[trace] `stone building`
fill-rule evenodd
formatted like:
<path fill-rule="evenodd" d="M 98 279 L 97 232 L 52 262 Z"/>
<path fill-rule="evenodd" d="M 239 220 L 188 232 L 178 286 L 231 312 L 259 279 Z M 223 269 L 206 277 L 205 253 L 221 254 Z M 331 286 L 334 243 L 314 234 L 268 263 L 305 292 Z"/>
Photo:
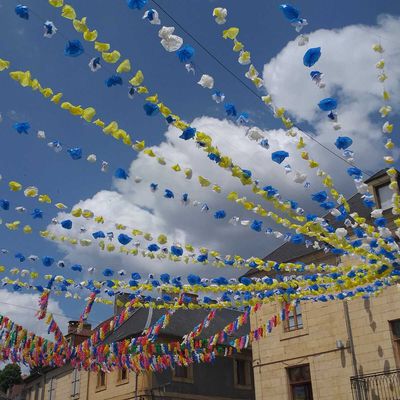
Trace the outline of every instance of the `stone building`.
<path fill-rule="evenodd" d="M 254 400 L 254 384 L 252 375 L 251 350 L 227 357 L 217 357 L 214 363 L 193 364 L 187 368 L 179 367 L 160 373 L 145 372 L 140 374 L 123 369 L 111 373 L 79 371 L 68 366 L 44 370 L 32 375 L 25 380 L 26 400 L 105 400 L 109 399 L 120 400 L 136 399 L 167 400 L 187 399 L 196 400 Z M 142 308 L 135 311 L 130 318 L 105 339 L 108 343 L 141 335 L 144 329 L 154 324 L 162 315 L 165 311 Z M 208 313 L 206 310 L 178 310 L 171 317 L 169 325 L 161 330 L 158 341 L 167 342 L 174 340 L 182 341 L 182 336 L 191 331 L 195 325 L 202 321 Z M 204 329 L 199 338 L 206 338 L 221 330 L 240 315 L 239 311 L 231 309 L 217 310 L 217 315 L 208 328 Z M 68 338 L 76 344 L 82 341 L 86 336 L 76 337 L 77 323 L 73 321 L 70 325 Z M 237 336 L 244 335 L 249 329 L 249 322 L 237 332 Z"/>
<path fill-rule="evenodd" d="M 368 299 L 356 298 L 350 301 L 306 302 L 299 304 L 294 312 L 268 336 L 253 344 L 253 366 L 255 385 L 256 400 L 272 399 L 277 400 L 357 400 L 400 399 L 400 367 L 400 291 L 396 285 L 385 289 L 379 296 Z M 331 263 L 335 265 L 358 262 L 356 258 L 336 257 L 331 253 L 327 253 L 303 246 L 286 243 L 265 257 L 279 262 Z M 386 170 L 382 170 L 366 181 L 374 193 L 377 208 L 385 209 L 383 214 L 390 222 L 388 227 L 393 227 L 393 217 L 391 211 L 391 191 Z M 251 319 L 251 325 L 253 329 L 282 309 L 282 304 L 270 304 L 262 307 Z M 372 223 L 368 210 L 362 203 L 361 195 L 357 194 L 348 200 L 352 211 L 356 211 Z M 325 217 L 335 228 L 339 226 L 330 214 Z M 250 271 L 246 276 L 256 276 L 260 272 Z"/>

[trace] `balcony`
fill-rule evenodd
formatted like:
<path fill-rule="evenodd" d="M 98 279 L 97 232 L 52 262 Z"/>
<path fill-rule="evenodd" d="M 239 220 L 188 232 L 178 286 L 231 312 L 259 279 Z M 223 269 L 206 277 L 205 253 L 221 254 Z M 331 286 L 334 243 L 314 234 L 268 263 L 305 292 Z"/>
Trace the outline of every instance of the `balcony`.
<path fill-rule="evenodd" d="M 350 377 L 353 399 L 356 400 L 400 400 L 400 369 L 385 372 L 375 373 Z"/>

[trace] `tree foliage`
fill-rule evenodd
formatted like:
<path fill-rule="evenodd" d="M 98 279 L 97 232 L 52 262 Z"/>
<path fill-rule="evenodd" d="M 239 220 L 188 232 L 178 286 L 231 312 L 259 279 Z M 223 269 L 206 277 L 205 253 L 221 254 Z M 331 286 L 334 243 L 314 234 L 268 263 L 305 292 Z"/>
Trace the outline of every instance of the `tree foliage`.
<path fill-rule="evenodd" d="M 20 366 L 17 364 L 7 364 L 0 372 L 0 388 L 3 392 L 7 392 L 7 390 L 15 384 L 21 383 L 22 382 L 21 371 Z"/>

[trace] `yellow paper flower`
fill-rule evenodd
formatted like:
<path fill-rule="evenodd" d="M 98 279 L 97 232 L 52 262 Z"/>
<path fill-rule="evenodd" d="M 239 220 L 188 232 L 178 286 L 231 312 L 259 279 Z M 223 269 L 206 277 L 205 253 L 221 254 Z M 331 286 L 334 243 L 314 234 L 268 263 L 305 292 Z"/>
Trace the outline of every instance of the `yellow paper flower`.
<path fill-rule="evenodd" d="M 49 0 L 49 4 L 53 6 L 54 7 L 58 8 L 63 6 L 64 2 L 64 0 Z"/>
<path fill-rule="evenodd" d="M 52 97 L 51 102 L 56 103 L 54 104 L 58 104 L 60 101 L 63 95 L 63 93 L 58 93 Z"/>
<path fill-rule="evenodd" d="M 84 17 L 80 20 L 76 19 L 73 20 L 73 25 L 76 31 L 82 33 L 86 32 L 88 29 L 88 28 L 86 24 L 86 17 Z"/>
<path fill-rule="evenodd" d="M 116 70 L 117 73 L 121 73 L 128 72 L 131 70 L 131 64 L 129 59 L 126 59 L 120 63 Z"/>
<path fill-rule="evenodd" d="M 6 60 L 0 58 L 0 71 L 4 71 L 4 70 L 9 68 L 10 66 L 10 62 Z"/>
<path fill-rule="evenodd" d="M 111 52 L 102 52 L 102 59 L 108 63 L 116 63 L 119 59 L 121 56 L 120 52 L 116 50 L 115 50 Z"/>
<path fill-rule="evenodd" d="M 144 76 L 141 70 L 138 70 L 134 76 L 129 81 L 129 82 L 131 85 L 136 87 L 141 85 L 144 79 Z"/>
<path fill-rule="evenodd" d="M 83 36 L 86 41 L 92 42 L 96 40 L 98 35 L 98 34 L 97 30 L 92 30 L 94 31 L 85 30 Z"/>
<path fill-rule="evenodd" d="M 232 27 L 228 29 L 223 31 L 222 36 L 225 39 L 230 38 L 228 39 L 235 40 L 237 36 L 239 33 L 239 28 L 235 27 Z"/>
<path fill-rule="evenodd" d="M 32 198 L 37 196 L 39 191 L 38 192 L 38 188 L 33 186 L 29 186 L 24 190 L 24 194 L 26 197 L 30 197 Z"/>
<path fill-rule="evenodd" d="M 76 13 L 73 7 L 69 5 L 65 5 L 62 10 L 61 16 L 64 17 L 64 18 L 72 20 L 76 19 Z"/>
<path fill-rule="evenodd" d="M 93 107 L 89 107 L 83 110 L 82 118 L 86 121 L 90 123 L 96 114 L 96 110 Z"/>
<path fill-rule="evenodd" d="M 94 46 L 96 51 L 103 53 L 109 51 L 111 46 L 110 45 L 109 43 L 98 42 L 96 41 Z"/>
<path fill-rule="evenodd" d="M 10 190 L 16 192 L 16 191 L 20 191 L 22 189 L 22 185 L 19 183 L 15 181 L 11 181 L 10 180 L 9 185 Z"/>

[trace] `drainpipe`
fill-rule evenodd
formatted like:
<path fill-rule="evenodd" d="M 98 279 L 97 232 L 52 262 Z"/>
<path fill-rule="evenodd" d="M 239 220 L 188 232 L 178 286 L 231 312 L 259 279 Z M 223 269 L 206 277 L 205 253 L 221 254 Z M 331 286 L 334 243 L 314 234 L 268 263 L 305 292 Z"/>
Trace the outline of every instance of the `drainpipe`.
<path fill-rule="evenodd" d="M 353 373 L 355 377 L 358 377 L 358 370 L 354 344 L 351 324 L 349 311 L 348 304 L 347 300 L 343 300 L 343 305 L 345 322 L 346 326 L 347 333 L 352 360 Z M 360 400 L 362 398 L 359 383 L 357 379 L 355 390 L 356 400 Z"/>
<path fill-rule="evenodd" d="M 88 370 L 87 375 L 87 383 L 86 396 L 86 400 L 89 400 L 89 393 L 90 377 L 90 370 Z"/>
<path fill-rule="evenodd" d="M 138 392 L 138 374 L 139 373 L 135 372 L 135 395 L 134 399 L 137 400 Z"/>

